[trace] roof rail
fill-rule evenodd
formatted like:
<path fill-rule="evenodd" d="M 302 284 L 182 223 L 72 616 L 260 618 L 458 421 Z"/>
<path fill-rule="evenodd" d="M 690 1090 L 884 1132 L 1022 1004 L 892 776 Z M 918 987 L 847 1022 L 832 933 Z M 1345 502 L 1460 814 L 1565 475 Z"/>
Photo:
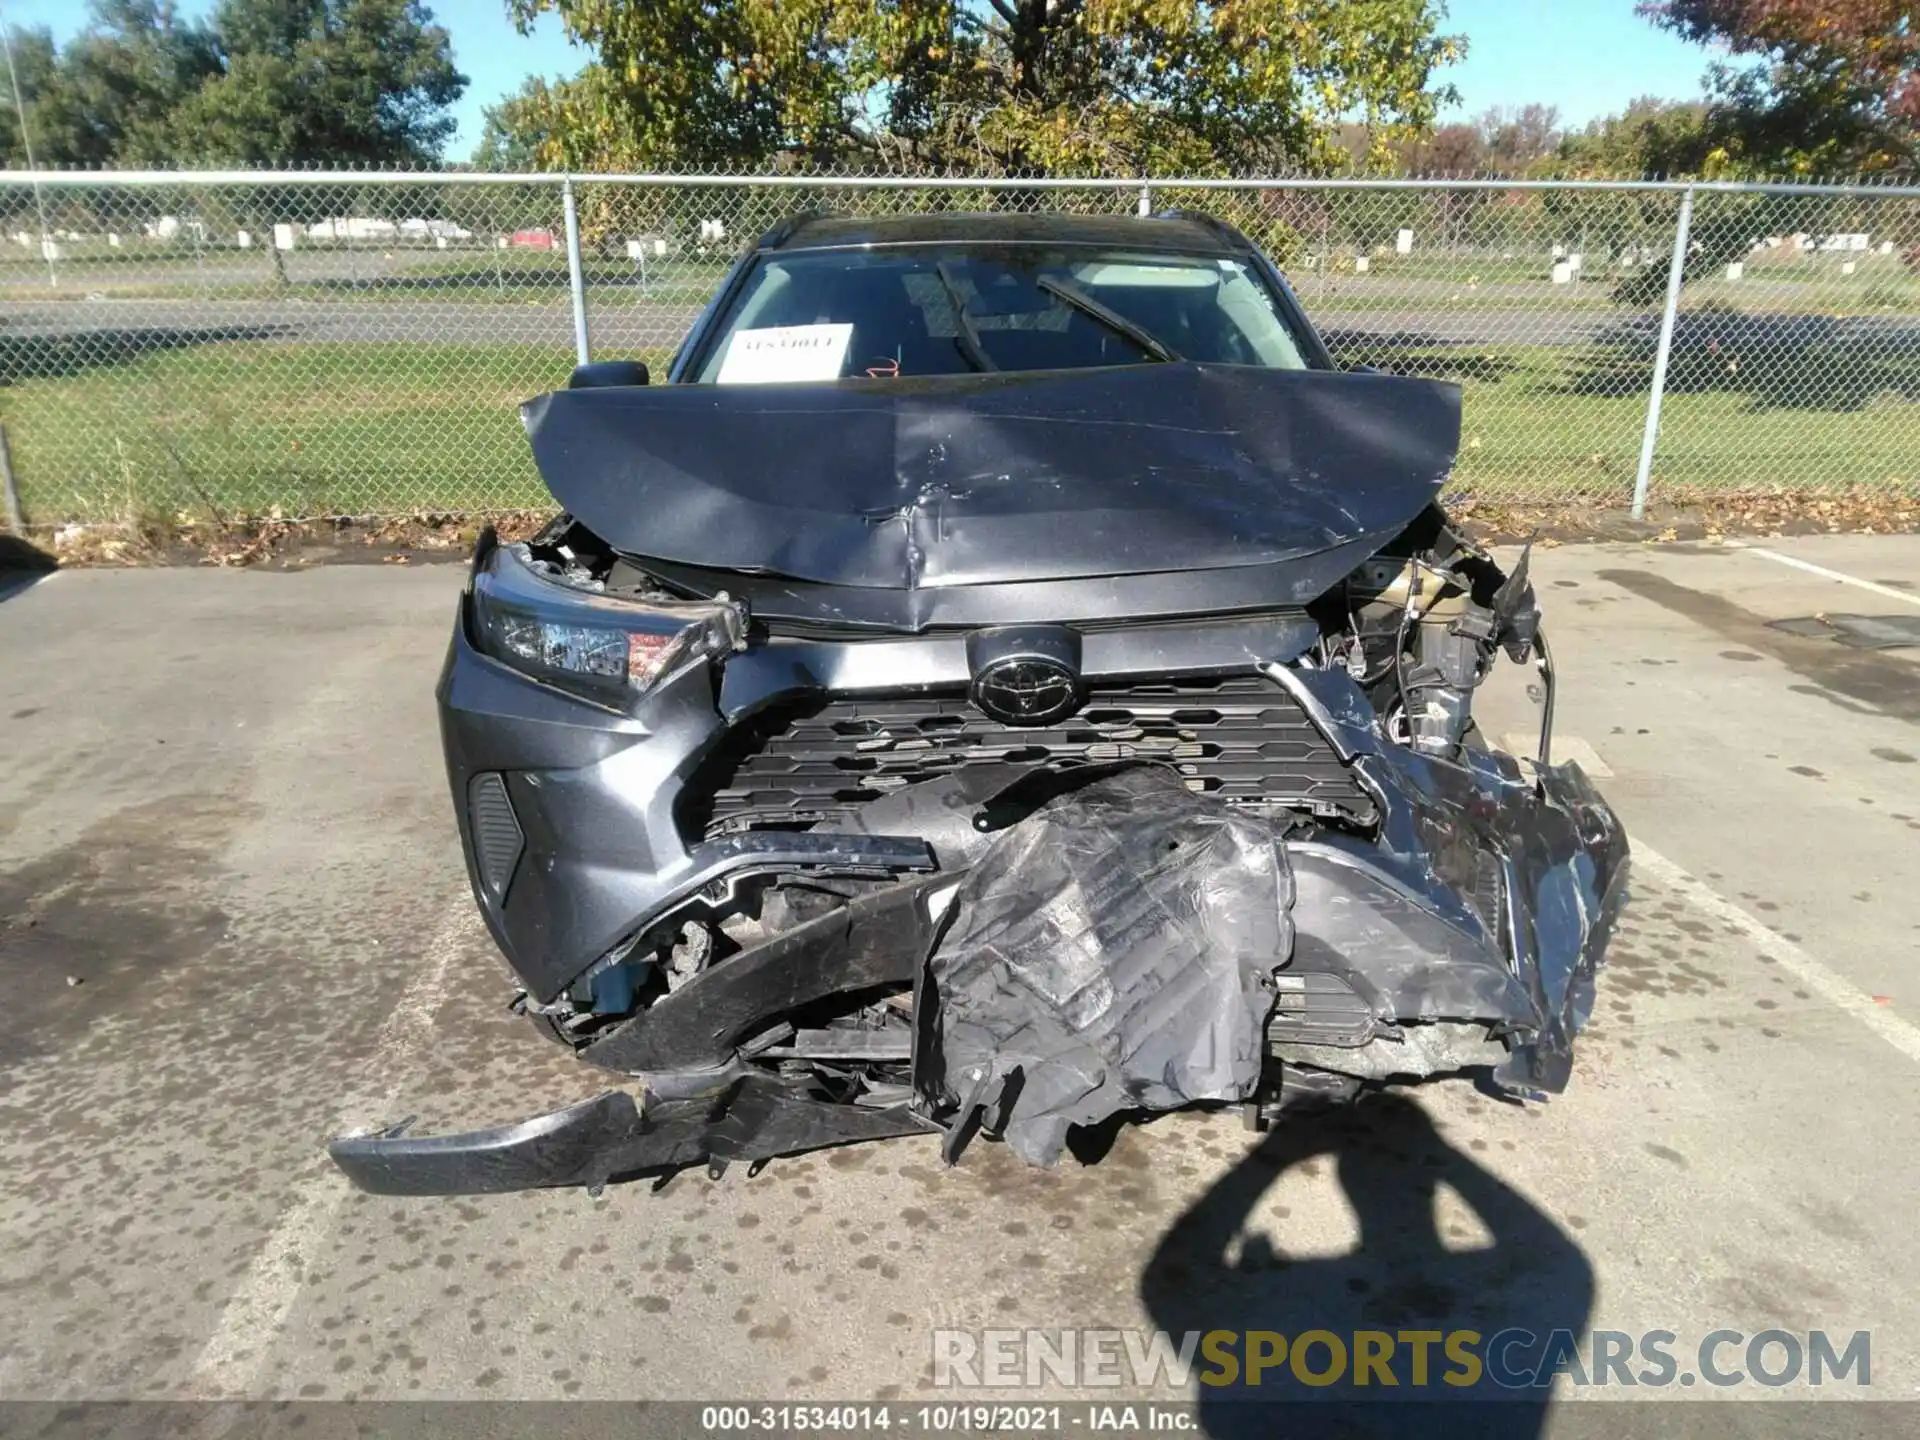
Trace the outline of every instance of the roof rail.
<path fill-rule="evenodd" d="M 1184 207 L 1174 207 L 1153 211 L 1149 218 L 1156 219 L 1182 220 L 1199 225 L 1212 231 L 1218 236 L 1242 247 L 1252 248 L 1252 242 L 1237 228 L 1207 211 Z"/>
<path fill-rule="evenodd" d="M 791 213 L 779 220 L 761 236 L 755 248 L 761 250 L 776 248 L 786 242 L 802 226 L 817 220 L 836 218 L 840 212 L 815 206 Z"/>

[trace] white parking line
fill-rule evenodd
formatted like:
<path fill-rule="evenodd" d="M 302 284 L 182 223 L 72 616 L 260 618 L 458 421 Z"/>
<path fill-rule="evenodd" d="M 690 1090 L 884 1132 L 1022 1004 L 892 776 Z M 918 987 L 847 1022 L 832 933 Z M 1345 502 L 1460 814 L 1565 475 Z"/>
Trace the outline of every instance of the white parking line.
<path fill-rule="evenodd" d="M 1852 1016 L 1911 1060 L 1920 1061 L 1920 1029 L 1880 1004 L 1834 970 L 1723 897 L 1641 841 L 1630 837 L 1632 864 L 1636 873 L 1648 876 L 1664 888 L 1677 892 L 1696 910 L 1739 931 L 1754 947 L 1830 1004 Z"/>
<path fill-rule="evenodd" d="M 228 1303 L 195 1364 L 192 1380 L 194 1393 L 201 1398 L 254 1398 L 277 1337 L 299 1295 L 305 1273 L 318 1256 L 349 1187 L 330 1162 L 321 1156 L 306 1170 L 296 1202 L 283 1214 Z M 435 1016 L 446 996 L 456 960 L 470 946 L 485 939 L 472 905 L 464 894 L 448 910 L 425 949 L 422 966 L 382 1025 L 367 1073 L 377 1078 L 375 1085 L 344 1105 L 333 1134 L 352 1133 L 395 1118 L 394 1111 L 416 1056 L 426 1043 Z"/>
<path fill-rule="evenodd" d="M 1729 541 L 1728 548 L 1804 571 L 1826 579 L 1850 585 L 1884 597 L 1920 607 L 1920 593 L 1906 592 L 1890 586 L 1852 576 L 1802 559 L 1763 547 Z"/>

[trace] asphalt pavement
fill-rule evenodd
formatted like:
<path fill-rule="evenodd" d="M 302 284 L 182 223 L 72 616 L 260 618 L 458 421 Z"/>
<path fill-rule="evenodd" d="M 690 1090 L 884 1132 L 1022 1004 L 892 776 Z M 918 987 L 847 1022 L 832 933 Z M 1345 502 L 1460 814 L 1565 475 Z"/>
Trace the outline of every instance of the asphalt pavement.
<path fill-rule="evenodd" d="M 1801 1399 L 1793 1432 L 1912 1433 L 1833 1399 L 1920 1400 L 1920 865 L 1920 650 L 1860 650 L 1771 628 L 1780 618 L 1920 611 L 1920 536 L 1781 539 L 1748 546 L 1570 545 L 1536 552 L 1534 567 L 1560 671 L 1558 748 L 1592 766 L 1635 844 L 1634 890 L 1565 1096 L 1513 1105 L 1451 1081 L 1253 1135 L 1230 1113 L 1181 1114 L 1122 1131 L 1099 1162 L 1035 1172 L 988 1143 L 947 1171 L 930 1140 L 904 1140 L 650 1185 L 461 1200 L 384 1200 L 350 1192 L 320 1153 L 327 1135 L 413 1115 L 421 1132 L 515 1119 L 599 1092 L 603 1081 L 504 1011 L 508 977 L 471 911 L 437 751 L 431 692 L 460 576 L 453 566 L 329 566 L 294 574 L 177 569 L 69 572 L 0 595 L 0 1332 L 0 1396 L 19 1399 L 290 1398 L 999 1399 L 1086 1393 L 1043 1374 L 1037 1387 L 978 1391 L 935 1367 L 936 1345 L 997 1330 L 1393 1330 L 1432 1316 L 1477 1330 L 1670 1331 L 1686 1375 L 1711 1332 L 1871 1335 L 1871 1383 L 1595 1385 L 1558 1384 L 1569 1399 Z M 1484 700 L 1489 732 L 1524 736 L 1533 708 L 1515 669 Z M 1128 1389 L 1184 1400 L 1194 1383 Z"/>

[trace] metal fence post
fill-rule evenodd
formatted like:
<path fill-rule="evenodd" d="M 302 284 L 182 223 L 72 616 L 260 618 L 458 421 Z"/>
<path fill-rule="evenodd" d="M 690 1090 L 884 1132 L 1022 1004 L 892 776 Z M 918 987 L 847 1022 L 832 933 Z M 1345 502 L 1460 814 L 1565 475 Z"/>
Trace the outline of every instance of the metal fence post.
<path fill-rule="evenodd" d="M 1142 217 L 1149 217 L 1153 214 L 1152 201 L 1152 192 L 1150 183 L 1143 177 L 1139 193 L 1137 214 Z"/>
<path fill-rule="evenodd" d="M 5 62 L 11 86 L 13 105 L 29 171 L 32 176 L 32 191 L 39 224 L 39 237 L 43 256 L 47 265 L 50 286 L 57 287 L 59 282 L 54 255 L 54 242 L 49 229 L 45 205 L 33 152 L 28 113 L 23 102 L 10 40 L 11 23 L 0 24 L 0 48 L 4 49 Z"/>
<path fill-rule="evenodd" d="M 10 532 L 17 537 L 25 537 L 25 522 L 16 479 L 12 466 L 10 446 L 4 424 L 0 424 L 0 499 L 4 505 L 4 515 Z"/>
<path fill-rule="evenodd" d="M 590 347 L 577 208 L 570 176 L 562 179 L 562 194 L 576 356 L 576 364 L 585 365 L 590 361 Z"/>
<path fill-rule="evenodd" d="M 1651 384 L 1649 402 L 1631 509 L 1632 519 L 1644 518 L 1650 481 L 1650 474 L 1659 431 L 1664 390 L 1688 247 L 1695 190 L 1689 185 L 1682 195 Z"/>

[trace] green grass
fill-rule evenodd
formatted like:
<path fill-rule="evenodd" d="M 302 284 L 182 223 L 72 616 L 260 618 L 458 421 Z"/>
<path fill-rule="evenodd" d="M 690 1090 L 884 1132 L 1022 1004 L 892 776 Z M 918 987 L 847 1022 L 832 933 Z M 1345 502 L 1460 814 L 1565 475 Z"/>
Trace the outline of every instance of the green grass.
<path fill-rule="evenodd" d="M 154 351 L 120 363 L 17 378 L 0 393 L 0 416 L 7 428 L 25 507 L 35 520 L 208 517 L 279 510 L 286 515 L 493 509 L 549 504 L 531 463 L 515 408 L 522 399 L 565 382 L 572 356 L 555 347 L 392 344 L 292 345 L 246 342 Z M 661 367 L 668 357 L 661 351 L 640 356 Z"/>
<path fill-rule="evenodd" d="M 281 258 L 287 279 L 280 278 L 265 244 L 239 251 L 229 236 L 196 252 L 189 241 L 130 238 L 117 250 L 98 240 L 64 243 L 55 286 L 37 253 L 0 240 L 0 302 L 83 301 L 86 297 L 339 304 L 566 304 L 568 269 L 564 249 L 495 248 L 483 238 L 440 250 L 416 240 L 333 242 L 308 240 Z M 1399 311 L 1416 302 L 1466 312 L 1551 309 L 1589 311 L 1616 308 L 1615 286 L 1630 279 L 1650 288 L 1625 310 L 1657 310 L 1666 270 L 1665 260 L 1629 270 L 1609 261 L 1596 240 L 1577 283 L 1553 286 L 1545 244 L 1536 241 L 1509 260 L 1497 252 L 1463 257 L 1440 249 L 1370 255 L 1367 273 L 1355 273 L 1350 249 L 1340 249 L 1323 268 L 1308 268 L 1303 252 L 1288 263 L 1289 276 L 1310 307 L 1331 312 Z M 1799 255 L 1775 250 L 1748 255 L 1744 279 L 1728 282 L 1720 265 L 1698 265 L 1687 286 L 1688 303 L 1718 303 L 1735 309 L 1796 314 L 1859 314 L 1920 311 L 1920 276 L 1909 274 L 1899 256 L 1864 253 Z M 698 305 L 708 300 L 732 261 L 733 240 L 707 249 L 680 242 L 669 256 L 646 256 L 644 292 L 638 267 L 618 245 L 588 246 L 582 263 L 592 308 Z"/>
<path fill-rule="evenodd" d="M 295 515 L 477 511 L 546 505 L 516 414 L 520 400 L 564 382 L 572 357 L 552 346 L 232 342 L 142 353 L 113 363 L 100 354 L 12 356 L 0 403 L 26 507 L 34 521 L 208 518 L 270 512 Z M 1837 488 L 1861 482 L 1920 491 L 1920 362 L 1910 357 L 1863 363 L 1860 356 L 1798 354 L 1776 369 L 1754 360 L 1730 370 L 1720 355 L 1677 356 L 1655 474 L 1656 493 L 1725 491 L 1760 485 Z M 1464 435 L 1453 490 L 1487 498 L 1625 503 L 1631 488 L 1645 414 L 1646 359 L 1578 348 L 1432 346 L 1424 349 L 1347 356 L 1464 384 Z M 659 370 L 667 354 L 640 355 Z"/>
<path fill-rule="evenodd" d="M 1655 493 L 1733 491 L 1757 486 L 1838 489 L 1861 483 L 1920 493 L 1920 360 L 1882 361 L 1798 351 L 1773 367 L 1764 357 L 1729 371 L 1722 357 L 1674 357 L 1653 474 Z M 1625 504 L 1632 489 L 1646 417 L 1650 359 L 1572 348 L 1482 346 L 1377 357 L 1395 370 L 1455 380 L 1463 385 L 1463 431 L 1451 489 L 1487 498 L 1552 500 L 1560 496 Z"/>

